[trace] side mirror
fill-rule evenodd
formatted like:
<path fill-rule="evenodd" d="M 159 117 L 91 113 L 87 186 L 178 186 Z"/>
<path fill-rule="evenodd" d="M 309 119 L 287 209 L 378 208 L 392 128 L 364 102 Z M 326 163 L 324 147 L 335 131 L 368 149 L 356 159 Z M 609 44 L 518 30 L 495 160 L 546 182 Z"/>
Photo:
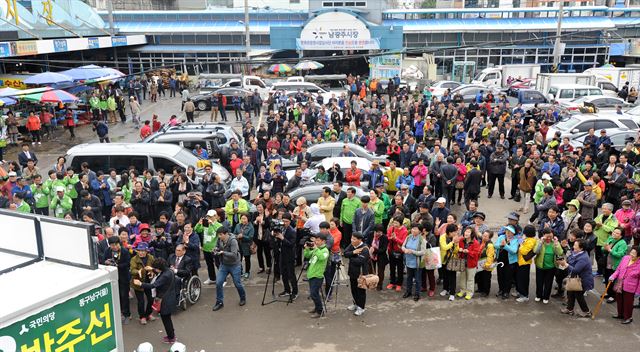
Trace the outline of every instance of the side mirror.
<path fill-rule="evenodd" d="M 547 93 L 547 98 L 549 101 L 553 101 L 555 99 L 554 95 L 549 93 L 548 95 Z"/>
<path fill-rule="evenodd" d="M 579 133 L 579 130 L 578 129 L 574 129 L 570 131 L 572 132 L 570 133 L 574 134 Z"/>

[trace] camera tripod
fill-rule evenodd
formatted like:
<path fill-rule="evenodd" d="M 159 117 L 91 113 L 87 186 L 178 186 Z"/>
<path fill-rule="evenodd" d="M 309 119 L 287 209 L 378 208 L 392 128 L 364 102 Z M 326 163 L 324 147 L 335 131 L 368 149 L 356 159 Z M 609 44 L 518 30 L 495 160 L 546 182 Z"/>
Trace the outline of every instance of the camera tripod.
<path fill-rule="evenodd" d="M 265 283 L 263 295 L 261 305 L 263 306 L 268 305 L 272 303 L 278 302 L 285 303 L 289 304 L 292 298 L 291 296 L 286 300 L 282 300 L 276 295 L 275 290 L 275 284 L 277 280 L 271 275 L 275 270 L 277 264 L 279 268 L 279 263 L 276 262 L 279 261 L 280 254 L 277 250 L 278 243 L 273 243 L 271 248 L 272 262 L 272 268 L 268 271 L 267 275 L 267 279 Z M 269 285 L 271 279 L 271 295 L 272 297 L 270 301 L 266 302 L 266 296 Z M 278 254 L 276 257 L 276 252 Z"/>
<path fill-rule="evenodd" d="M 342 268 L 343 266 L 341 258 L 339 261 L 335 262 L 336 266 L 335 271 L 330 284 L 328 294 L 324 297 L 323 302 L 323 310 L 322 315 L 326 315 L 327 305 L 329 298 L 333 296 L 334 300 L 334 309 L 337 309 L 339 289 L 340 286 L 348 286 L 348 284 L 342 283 L 346 278 L 342 272 Z M 324 291 L 322 291 L 322 292 L 324 296 Z"/>

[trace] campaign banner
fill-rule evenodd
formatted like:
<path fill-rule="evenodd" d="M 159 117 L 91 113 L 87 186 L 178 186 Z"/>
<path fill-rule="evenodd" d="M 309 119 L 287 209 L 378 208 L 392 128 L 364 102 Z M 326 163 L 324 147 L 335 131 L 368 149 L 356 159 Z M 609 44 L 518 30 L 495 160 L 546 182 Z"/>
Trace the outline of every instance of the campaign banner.
<path fill-rule="evenodd" d="M 127 46 L 127 37 L 125 36 L 115 36 L 111 38 L 113 47 L 123 46 Z"/>
<path fill-rule="evenodd" d="M 0 329 L 0 351 L 8 352 L 29 351 L 92 351 L 97 352 L 116 351 L 117 346 L 113 307 L 111 284 L 107 283 L 101 286 L 93 288 L 66 301 L 32 315 L 5 328 Z"/>
<path fill-rule="evenodd" d="M 96 49 L 100 48 L 99 40 L 100 39 L 95 37 L 86 38 L 88 39 L 88 49 Z"/>

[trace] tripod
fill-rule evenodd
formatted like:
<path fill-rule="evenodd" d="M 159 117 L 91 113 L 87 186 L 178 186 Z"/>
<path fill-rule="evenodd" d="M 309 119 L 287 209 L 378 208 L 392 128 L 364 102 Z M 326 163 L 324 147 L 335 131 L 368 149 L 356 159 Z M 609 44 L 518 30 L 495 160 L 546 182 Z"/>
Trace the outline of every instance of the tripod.
<path fill-rule="evenodd" d="M 267 279 L 264 288 L 263 296 L 261 305 L 264 306 L 272 303 L 279 302 L 288 304 L 291 300 L 291 296 L 286 300 L 281 300 L 276 296 L 275 291 L 275 284 L 276 282 L 275 277 L 270 276 L 275 269 L 277 264 L 280 269 L 279 263 L 276 263 L 276 261 L 279 261 L 280 254 L 276 255 L 276 248 L 278 244 L 275 240 L 272 246 L 271 250 L 272 260 L 272 268 L 268 271 L 267 275 Z M 265 302 L 266 298 L 267 291 L 269 283 L 271 279 L 271 294 L 272 298 L 271 301 Z"/>
<path fill-rule="evenodd" d="M 330 286 L 328 293 L 324 298 L 323 303 L 323 311 L 322 315 L 325 316 L 327 308 L 327 303 L 334 292 L 335 287 L 334 308 L 337 309 L 339 288 L 341 286 L 348 286 L 348 284 L 340 282 L 346 280 L 342 273 L 342 266 L 343 268 L 342 260 L 338 260 L 340 261 L 335 262 L 336 266 L 335 272 L 331 281 Z"/>

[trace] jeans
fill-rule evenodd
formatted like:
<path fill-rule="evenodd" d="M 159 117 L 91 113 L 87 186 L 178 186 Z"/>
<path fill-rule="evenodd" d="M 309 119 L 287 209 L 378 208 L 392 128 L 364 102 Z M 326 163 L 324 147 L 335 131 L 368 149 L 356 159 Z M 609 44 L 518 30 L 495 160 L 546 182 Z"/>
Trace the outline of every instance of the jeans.
<path fill-rule="evenodd" d="M 530 269 L 531 265 L 527 264 L 523 265 L 517 267 L 516 282 L 516 289 L 520 296 L 528 298 L 529 294 L 530 273 Z"/>
<path fill-rule="evenodd" d="M 586 302 L 584 294 L 584 291 L 567 291 L 567 308 L 569 311 L 573 311 L 575 306 L 576 299 L 582 311 L 585 313 L 589 312 L 589 308 Z"/>
<path fill-rule="evenodd" d="M 413 284 L 415 280 L 415 291 L 414 296 L 420 296 L 421 282 L 421 268 L 412 268 L 406 267 L 407 273 L 405 293 L 411 295 L 413 290 Z"/>
<path fill-rule="evenodd" d="M 488 196 L 492 196 L 494 192 L 496 180 L 498 181 L 498 186 L 500 195 L 502 198 L 505 194 L 504 179 L 505 175 L 503 174 L 498 174 L 488 173 Z"/>
<path fill-rule="evenodd" d="M 322 287 L 323 278 L 309 278 L 308 282 L 310 291 L 310 296 L 314 304 L 315 312 L 321 314 L 323 310 L 322 302 L 320 294 L 320 291 Z"/>
<path fill-rule="evenodd" d="M 545 300 L 549 300 L 551 294 L 553 283 L 555 268 L 545 269 L 536 268 L 536 297 Z"/>
<path fill-rule="evenodd" d="M 228 275 L 231 274 L 235 286 L 239 294 L 240 300 L 246 300 L 246 294 L 241 281 L 241 271 L 242 269 L 240 264 L 234 265 L 233 266 L 229 265 L 222 264 L 219 270 L 216 282 L 216 303 L 223 303 L 224 296 L 223 287 L 223 283 L 225 282 Z"/>
<path fill-rule="evenodd" d="M 152 308 L 153 300 L 152 291 L 150 289 L 141 291 L 134 290 L 137 302 L 137 307 L 139 318 L 147 318 L 152 312 Z M 144 301 L 146 297 L 146 302 Z"/>

